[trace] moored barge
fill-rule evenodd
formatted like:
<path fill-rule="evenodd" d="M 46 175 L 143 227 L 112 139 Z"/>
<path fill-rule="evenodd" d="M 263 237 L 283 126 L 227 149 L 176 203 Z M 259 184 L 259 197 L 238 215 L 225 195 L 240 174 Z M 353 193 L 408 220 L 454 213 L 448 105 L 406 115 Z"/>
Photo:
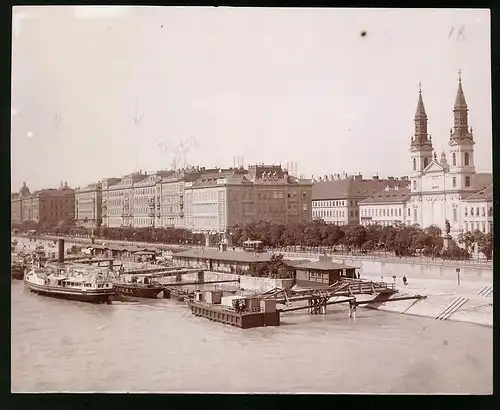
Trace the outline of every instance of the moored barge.
<path fill-rule="evenodd" d="M 155 282 L 151 282 L 151 279 L 146 275 L 139 277 L 133 277 L 131 281 L 118 280 L 114 281 L 114 288 L 117 293 L 123 296 L 126 296 L 142 298 L 157 298 L 160 293 L 164 290 L 164 286 L 160 284 Z"/>
<path fill-rule="evenodd" d="M 199 292 L 195 292 L 195 298 L 186 301 L 193 315 L 205 318 L 209 320 L 234 326 L 244 329 L 269 326 L 280 326 L 280 312 L 276 310 L 276 304 L 275 300 L 264 300 L 255 298 L 240 296 L 233 296 L 221 297 L 221 291 L 208 291 L 203 293 Z"/>
<path fill-rule="evenodd" d="M 77 269 L 58 269 L 52 270 L 45 268 L 35 268 L 27 272 L 24 278 L 24 285 L 31 291 L 40 295 L 56 298 L 92 303 L 111 303 L 110 299 L 115 293 L 112 282 L 104 275 L 99 272 L 89 272 L 85 268 Z"/>

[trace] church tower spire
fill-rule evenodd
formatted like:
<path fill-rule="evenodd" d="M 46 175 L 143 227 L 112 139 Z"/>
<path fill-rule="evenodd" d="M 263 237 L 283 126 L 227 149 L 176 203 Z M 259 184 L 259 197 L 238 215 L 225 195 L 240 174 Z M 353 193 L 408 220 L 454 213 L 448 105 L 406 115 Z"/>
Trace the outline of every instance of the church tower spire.
<path fill-rule="evenodd" d="M 432 143 L 427 132 L 428 119 L 423 101 L 422 94 L 421 83 L 419 83 L 419 94 L 418 98 L 417 107 L 414 119 L 414 123 L 415 131 L 411 146 L 417 148 L 425 145 L 429 145 L 432 150 Z"/>
<path fill-rule="evenodd" d="M 457 141 L 465 139 L 469 139 L 473 140 L 472 134 L 469 130 L 468 119 L 468 107 L 465 98 L 462 85 L 461 70 L 459 70 L 458 73 L 459 74 L 458 81 L 458 87 L 453 111 L 454 115 L 454 126 L 451 134 L 450 135 L 450 140 L 455 140 Z"/>
<path fill-rule="evenodd" d="M 474 189 L 475 164 L 474 161 L 474 141 L 471 127 L 469 130 L 468 119 L 468 107 L 465 98 L 462 85 L 461 71 L 459 69 L 458 88 L 453 109 L 454 117 L 454 125 L 450 132 L 450 138 L 448 144 L 450 147 L 451 159 L 450 174 L 452 174 L 452 186 L 459 190 L 469 191 Z"/>
<path fill-rule="evenodd" d="M 419 92 L 416 112 L 414 119 L 414 134 L 411 139 L 411 143 L 410 148 L 412 164 L 411 191 L 416 192 L 420 189 L 421 177 L 425 169 L 432 161 L 433 149 L 431 137 L 428 133 L 427 124 L 428 126 L 428 120 L 422 96 L 421 82 L 419 85 Z"/>

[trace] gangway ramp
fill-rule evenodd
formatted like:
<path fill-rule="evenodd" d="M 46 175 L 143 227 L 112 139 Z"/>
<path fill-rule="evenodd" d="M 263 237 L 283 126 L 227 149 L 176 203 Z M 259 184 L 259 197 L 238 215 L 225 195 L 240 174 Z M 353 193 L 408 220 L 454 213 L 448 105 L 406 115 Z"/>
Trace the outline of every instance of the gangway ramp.
<path fill-rule="evenodd" d="M 458 297 L 440 313 L 434 318 L 437 320 L 446 320 L 450 318 L 453 314 L 459 311 L 459 309 L 467 303 L 469 299 L 467 298 L 462 297 Z"/>

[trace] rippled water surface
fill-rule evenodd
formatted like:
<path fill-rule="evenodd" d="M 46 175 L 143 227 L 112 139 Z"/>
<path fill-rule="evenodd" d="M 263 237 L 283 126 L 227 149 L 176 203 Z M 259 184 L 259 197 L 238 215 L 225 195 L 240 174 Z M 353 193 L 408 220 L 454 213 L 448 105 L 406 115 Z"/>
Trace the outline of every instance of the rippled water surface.
<path fill-rule="evenodd" d="M 349 321 L 344 307 L 333 307 L 325 317 L 296 313 L 282 316 L 282 327 L 241 330 L 192 316 L 184 304 L 167 300 L 140 300 L 109 305 L 94 305 L 48 298 L 29 293 L 20 282 L 12 282 L 12 392 L 70 391 L 75 392 L 170 392 L 331 392 L 354 393 L 492 393 L 492 329 L 471 324 L 450 322 L 358 309 L 356 321 Z"/>

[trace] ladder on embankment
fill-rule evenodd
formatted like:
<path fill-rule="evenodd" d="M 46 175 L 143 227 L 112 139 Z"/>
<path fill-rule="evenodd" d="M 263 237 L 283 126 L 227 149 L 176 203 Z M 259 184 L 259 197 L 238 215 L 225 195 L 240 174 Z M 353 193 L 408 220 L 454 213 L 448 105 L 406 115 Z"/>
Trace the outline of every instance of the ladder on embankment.
<path fill-rule="evenodd" d="M 484 297 L 487 298 L 491 296 L 492 296 L 493 292 L 493 286 L 485 286 L 478 292 L 478 296 Z"/>
<path fill-rule="evenodd" d="M 446 320 L 448 319 L 454 314 L 463 306 L 467 303 L 469 299 L 467 298 L 462 297 L 458 297 L 439 314 L 434 318 L 437 320 Z"/>

